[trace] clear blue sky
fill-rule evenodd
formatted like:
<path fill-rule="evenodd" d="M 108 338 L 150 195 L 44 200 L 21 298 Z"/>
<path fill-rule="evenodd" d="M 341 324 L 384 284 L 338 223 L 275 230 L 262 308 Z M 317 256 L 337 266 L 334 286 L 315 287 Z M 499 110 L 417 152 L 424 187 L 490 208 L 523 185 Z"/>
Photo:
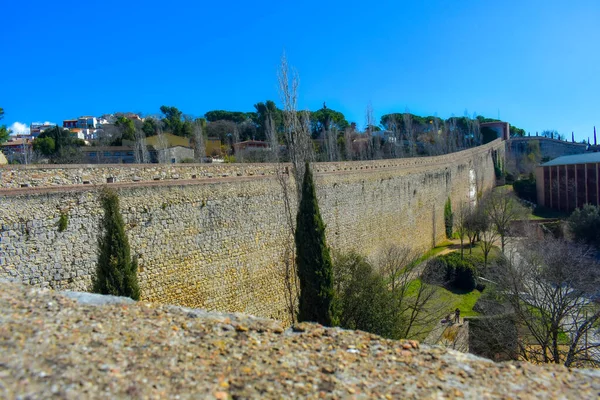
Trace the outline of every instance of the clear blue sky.
<path fill-rule="evenodd" d="M 533 133 L 551 128 L 583 140 L 592 134 L 593 125 L 600 125 L 600 0 L 555 1 L 549 0 L 325 1 L 167 1 L 4 1 L 0 9 L 0 56 L 0 105 L 6 112 L 4 123 L 43 121 L 60 122 L 66 118 L 123 111 L 158 113 L 161 105 L 174 105 L 185 113 L 199 116 L 212 109 L 251 111 L 254 103 L 268 99 L 279 100 L 275 76 L 283 49 L 300 74 L 300 108 L 319 109 L 325 100 L 329 107 L 343 112 L 349 120 L 364 126 L 366 106 L 371 103 L 378 121 L 381 114 L 408 109 L 415 114 L 463 115 L 466 110 L 491 117 L 498 117 Z"/>

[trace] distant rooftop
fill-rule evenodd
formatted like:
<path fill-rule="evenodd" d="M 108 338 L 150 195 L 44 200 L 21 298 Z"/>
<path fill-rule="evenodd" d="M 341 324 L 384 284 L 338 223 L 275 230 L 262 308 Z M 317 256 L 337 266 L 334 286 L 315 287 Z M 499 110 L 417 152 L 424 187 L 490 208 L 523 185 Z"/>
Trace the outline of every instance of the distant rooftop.
<path fill-rule="evenodd" d="M 542 164 L 542 166 L 569 165 L 574 164 L 599 163 L 600 163 L 600 152 L 596 152 L 594 153 L 590 153 L 574 155 L 562 156 L 552 160 L 546 163 Z"/>

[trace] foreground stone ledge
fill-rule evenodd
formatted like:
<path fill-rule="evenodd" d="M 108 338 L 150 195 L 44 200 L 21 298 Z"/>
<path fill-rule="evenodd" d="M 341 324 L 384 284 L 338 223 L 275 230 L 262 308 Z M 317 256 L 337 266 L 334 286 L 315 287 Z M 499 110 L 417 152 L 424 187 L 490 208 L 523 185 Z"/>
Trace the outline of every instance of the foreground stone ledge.
<path fill-rule="evenodd" d="M 470 355 L 435 347 L 421 346 L 416 342 L 386 340 L 374 335 L 311 324 L 297 324 L 284 331 L 280 322 L 241 314 L 211 313 L 201 310 L 107 298 L 82 294 L 68 294 L 3 282 L 0 287 L 0 397 L 7 398 L 311 398 L 597 398 L 600 393 L 600 372 L 588 370 L 571 370 L 558 366 L 542 367 L 524 363 L 499 364 Z"/>

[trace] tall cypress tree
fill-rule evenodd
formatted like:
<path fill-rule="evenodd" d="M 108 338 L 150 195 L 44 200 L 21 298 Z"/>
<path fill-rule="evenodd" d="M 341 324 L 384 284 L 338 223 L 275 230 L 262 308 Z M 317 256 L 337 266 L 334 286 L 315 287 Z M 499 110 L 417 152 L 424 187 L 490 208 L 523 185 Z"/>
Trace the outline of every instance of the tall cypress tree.
<path fill-rule="evenodd" d="M 302 188 L 302 194 L 297 216 L 297 221 L 295 234 L 296 258 L 300 286 L 299 309 L 298 320 L 316 322 L 326 326 L 331 326 L 337 324 L 334 308 L 334 296 L 332 263 L 325 237 L 325 226 L 320 215 L 313 178 L 309 165 L 306 163 L 305 173 Z"/>
<path fill-rule="evenodd" d="M 137 261 L 131 258 L 128 240 L 125 232 L 123 219 L 119 210 L 119 199 L 115 191 L 105 188 L 100 192 L 100 198 L 104 211 L 104 215 L 101 221 L 102 232 L 98 241 L 99 252 L 96 275 L 93 280 L 93 292 L 103 294 L 129 297 L 135 300 L 139 300 L 140 294 L 137 277 Z"/>

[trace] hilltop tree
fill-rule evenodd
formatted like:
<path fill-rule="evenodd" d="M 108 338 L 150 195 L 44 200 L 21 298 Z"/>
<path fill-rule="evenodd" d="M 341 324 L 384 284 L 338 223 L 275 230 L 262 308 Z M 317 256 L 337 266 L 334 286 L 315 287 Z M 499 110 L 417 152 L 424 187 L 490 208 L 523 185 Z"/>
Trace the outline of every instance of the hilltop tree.
<path fill-rule="evenodd" d="M 131 258 L 128 239 L 125 232 L 123 219 L 119 210 L 119 201 L 117 193 L 110 189 L 106 188 L 100 192 L 100 199 L 105 213 L 101 221 L 102 233 L 99 238 L 98 245 L 99 252 L 96 275 L 93 279 L 93 292 L 103 294 L 129 297 L 138 301 L 140 297 L 137 275 L 137 260 Z"/>
<path fill-rule="evenodd" d="M 320 215 L 312 173 L 308 163 L 306 163 L 302 189 L 302 195 L 297 215 L 295 236 L 296 250 L 296 258 L 300 287 L 299 307 L 298 320 L 317 322 L 326 326 L 331 326 L 337 324 L 334 308 L 334 293 L 332 263 L 329 250 L 326 244 L 325 233 L 325 226 Z"/>
<path fill-rule="evenodd" d="M 183 113 L 175 107 L 165 106 L 164 105 L 160 107 L 160 111 L 164 114 L 162 121 L 165 131 L 169 132 L 175 135 L 183 136 Z"/>
<path fill-rule="evenodd" d="M 8 140 L 10 133 L 10 131 L 11 130 L 7 129 L 6 125 L 0 125 L 0 144 Z M 4 112 L 3 108 L 0 107 L 0 122 L 4 117 Z"/>

